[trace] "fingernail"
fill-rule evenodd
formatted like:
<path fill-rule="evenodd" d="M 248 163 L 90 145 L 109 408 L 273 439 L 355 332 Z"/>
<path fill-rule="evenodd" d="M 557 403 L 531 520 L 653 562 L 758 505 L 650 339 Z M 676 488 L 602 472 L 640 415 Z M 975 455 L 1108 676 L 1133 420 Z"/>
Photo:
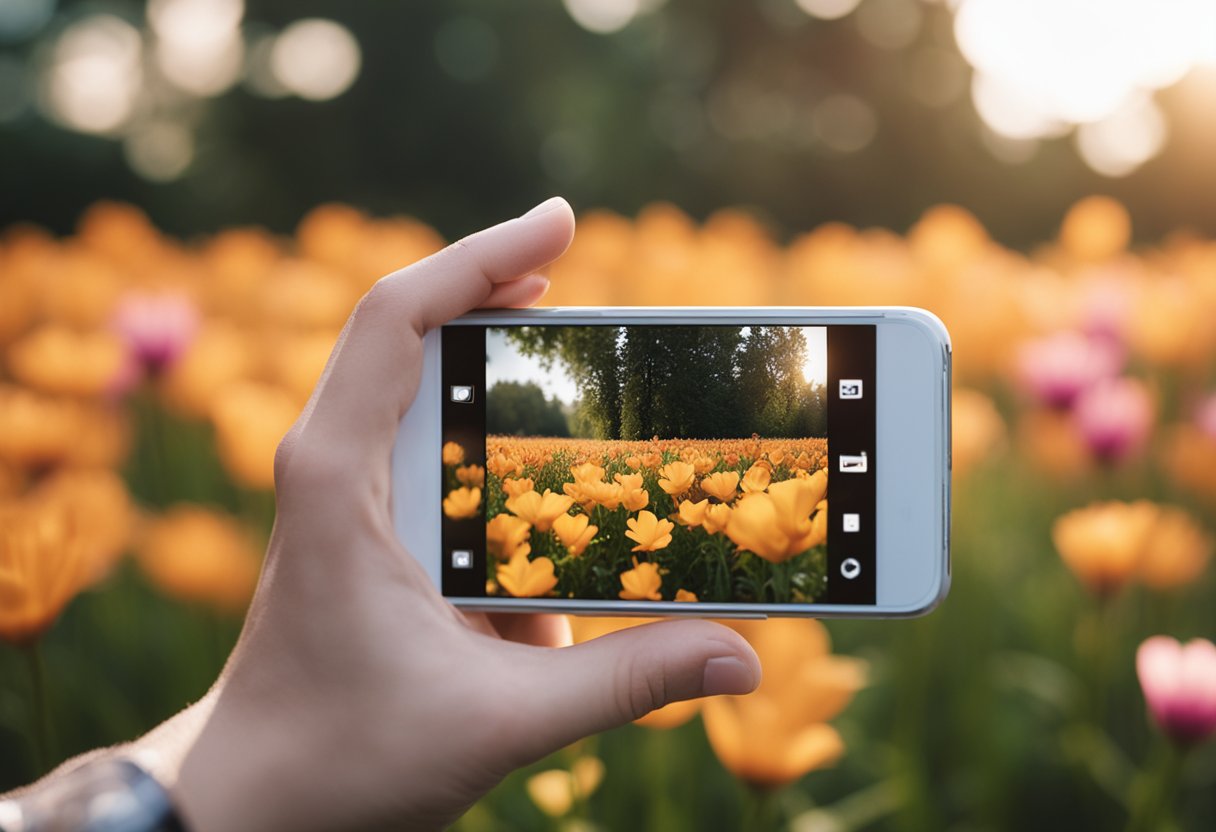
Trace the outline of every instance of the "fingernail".
<path fill-rule="evenodd" d="M 542 202 L 523 215 L 522 218 L 527 218 L 546 213 L 555 209 L 567 202 L 561 196 L 554 196 Z"/>
<path fill-rule="evenodd" d="M 728 656 L 709 659 L 705 665 L 703 679 L 703 696 L 719 695 L 735 695 L 749 693 L 755 686 L 752 670 L 737 658 Z"/>

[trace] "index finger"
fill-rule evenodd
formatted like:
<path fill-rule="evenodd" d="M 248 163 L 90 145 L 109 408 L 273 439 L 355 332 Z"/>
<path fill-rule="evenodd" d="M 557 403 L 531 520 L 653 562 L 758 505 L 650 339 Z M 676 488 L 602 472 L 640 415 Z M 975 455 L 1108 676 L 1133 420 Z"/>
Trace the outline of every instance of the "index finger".
<path fill-rule="evenodd" d="M 574 214 L 565 199 L 553 197 L 522 216 L 472 234 L 425 259 L 382 278 L 359 302 L 342 332 L 310 400 L 276 461 L 276 482 L 288 472 L 301 447 L 334 460 L 334 465 L 320 465 L 324 470 L 366 471 L 386 466 L 400 420 L 412 402 L 419 382 L 424 333 L 490 300 L 509 305 L 532 300 L 543 284 L 529 286 L 525 278 L 559 257 L 569 245 L 574 231 Z"/>

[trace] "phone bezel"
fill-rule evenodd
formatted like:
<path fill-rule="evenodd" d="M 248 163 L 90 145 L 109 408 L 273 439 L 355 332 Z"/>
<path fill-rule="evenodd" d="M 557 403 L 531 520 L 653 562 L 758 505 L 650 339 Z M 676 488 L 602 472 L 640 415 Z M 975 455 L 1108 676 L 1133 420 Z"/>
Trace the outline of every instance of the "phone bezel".
<path fill-rule="evenodd" d="M 951 344 L 943 323 L 929 311 L 908 307 L 555 307 L 534 309 L 476 311 L 453 321 L 449 325 L 528 325 L 729 323 L 802 325 L 875 324 L 877 341 L 876 386 L 876 551 L 877 593 L 874 605 L 697 603 L 570 599 L 448 598 L 455 606 L 473 610 L 564 612 L 580 614 L 717 617 L 908 617 L 924 614 L 940 603 L 949 590 Z M 392 507 L 397 536 L 439 589 L 441 569 L 441 489 L 434 486 L 441 463 L 441 403 L 439 329 L 425 335 L 422 373 L 416 400 L 402 420 L 392 458 Z M 902 407 L 882 406 L 887 401 L 899 401 Z"/>

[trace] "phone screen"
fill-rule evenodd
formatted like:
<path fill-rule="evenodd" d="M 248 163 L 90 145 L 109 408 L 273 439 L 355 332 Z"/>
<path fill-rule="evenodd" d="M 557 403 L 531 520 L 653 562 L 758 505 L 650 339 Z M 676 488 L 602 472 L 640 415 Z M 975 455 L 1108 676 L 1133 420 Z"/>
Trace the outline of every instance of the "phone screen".
<path fill-rule="evenodd" d="M 712 602 L 718 603 L 874 605 L 875 599 L 875 326 L 870 324 L 817 326 L 690 324 L 519 326 L 448 325 L 441 330 L 442 436 L 442 591 L 447 597 Z"/>

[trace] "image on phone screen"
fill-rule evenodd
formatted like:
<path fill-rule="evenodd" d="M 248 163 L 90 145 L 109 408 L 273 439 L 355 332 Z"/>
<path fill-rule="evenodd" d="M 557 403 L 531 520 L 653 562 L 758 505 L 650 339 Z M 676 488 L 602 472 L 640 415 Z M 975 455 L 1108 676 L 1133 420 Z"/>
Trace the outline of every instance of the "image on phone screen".
<path fill-rule="evenodd" d="M 448 326 L 441 332 L 442 436 L 442 591 L 448 597 L 702 602 L 754 604 L 875 604 L 875 510 L 875 326 L 860 324 L 817 326 L 703 324 Z"/>

